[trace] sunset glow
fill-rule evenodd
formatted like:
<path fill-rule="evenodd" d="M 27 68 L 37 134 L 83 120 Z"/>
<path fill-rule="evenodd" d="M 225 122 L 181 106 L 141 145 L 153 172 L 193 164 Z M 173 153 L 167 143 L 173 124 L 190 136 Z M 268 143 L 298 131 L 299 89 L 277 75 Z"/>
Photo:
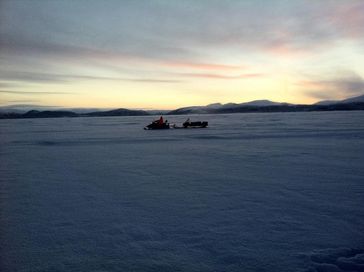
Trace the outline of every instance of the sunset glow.
<path fill-rule="evenodd" d="M 312 103 L 324 99 L 339 99 L 364 94 L 364 2 L 359 0 L 337 1 L 186 1 L 67 1 L 1 1 L 0 6 L 0 105 L 28 104 L 67 107 L 133 108 L 154 109 L 172 109 L 184 106 L 234 102 L 238 103 L 259 99 L 293 103 Z"/>

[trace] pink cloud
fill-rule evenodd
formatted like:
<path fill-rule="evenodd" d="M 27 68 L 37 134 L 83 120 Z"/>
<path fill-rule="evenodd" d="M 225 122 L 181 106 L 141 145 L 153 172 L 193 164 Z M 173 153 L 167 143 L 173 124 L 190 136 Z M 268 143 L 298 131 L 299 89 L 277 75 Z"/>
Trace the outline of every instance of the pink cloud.
<path fill-rule="evenodd" d="M 354 39 L 363 37 L 364 25 L 364 1 L 359 1 L 354 4 L 340 5 L 333 13 L 330 18 L 333 23 L 341 32 Z"/>
<path fill-rule="evenodd" d="M 266 52 L 268 52 L 270 54 L 281 57 L 294 57 L 298 58 L 307 56 L 311 54 L 312 54 L 312 52 L 308 50 L 304 50 L 304 49 L 288 45 L 288 44 L 283 43 L 279 44 L 277 43 L 267 47 Z"/>

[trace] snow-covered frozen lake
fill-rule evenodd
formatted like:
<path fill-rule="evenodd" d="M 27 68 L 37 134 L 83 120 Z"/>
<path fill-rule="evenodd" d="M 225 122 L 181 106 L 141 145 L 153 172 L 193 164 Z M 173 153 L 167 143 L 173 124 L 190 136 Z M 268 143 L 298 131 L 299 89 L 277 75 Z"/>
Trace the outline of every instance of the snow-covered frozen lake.
<path fill-rule="evenodd" d="M 312 112 L 308 113 L 271 113 L 191 116 L 192 118 L 209 121 L 210 127 L 205 129 L 146 131 L 142 129 L 154 117 L 122 117 L 0 120 L 0 205 L 1 220 L 0 229 L 0 271 L 23 271 L 266 271 L 364 271 L 364 112 Z M 170 123 L 182 123 L 187 116 L 168 116 Z"/>

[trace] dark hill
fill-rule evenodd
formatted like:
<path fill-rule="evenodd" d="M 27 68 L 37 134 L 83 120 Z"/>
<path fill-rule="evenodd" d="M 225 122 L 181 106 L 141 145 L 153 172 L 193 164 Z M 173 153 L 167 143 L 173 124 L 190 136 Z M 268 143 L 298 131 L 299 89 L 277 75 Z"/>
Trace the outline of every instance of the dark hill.
<path fill-rule="evenodd" d="M 99 116 L 142 116 L 149 115 L 149 113 L 145 111 L 141 110 L 132 110 L 121 108 L 119 109 L 118 109 L 107 111 L 100 111 L 83 114 L 83 116 L 94 116 L 92 117 Z"/>
<path fill-rule="evenodd" d="M 30 118 L 48 118 L 71 117 L 94 117 L 101 116 L 99 117 L 106 116 L 139 116 L 150 115 L 148 112 L 140 110 L 117 109 L 115 110 L 105 111 L 101 111 L 86 113 L 76 113 L 72 111 L 48 111 L 50 110 L 45 111 L 31 110 L 25 113 L 0 113 L 0 119 L 7 119 Z"/>
<path fill-rule="evenodd" d="M 79 115 L 71 111 L 43 111 L 31 110 L 21 115 L 21 118 L 48 118 L 67 117 L 76 117 Z"/>
<path fill-rule="evenodd" d="M 298 105 L 284 104 L 265 106 L 238 105 L 233 105 L 232 107 L 226 106 L 218 108 L 197 107 L 189 108 L 182 108 L 172 111 L 167 114 L 171 115 L 194 114 L 216 114 L 237 113 L 260 112 L 292 112 L 315 111 L 327 111 L 360 110 L 364 110 L 364 102 L 356 102 L 354 103 L 344 103 L 324 105 L 314 104 L 316 105 Z"/>
<path fill-rule="evenodd" d="M 170 111 L 171 112 L 153 110 L 149 112 L 141 110 L 131 110 L 123 108 L 105 111 L 97 111 L 85 113 L 78 112 L 78 113 L 68 110 L 48 110 L 44 111 L 36 110 L 31 110 L 25 113 L 4 111 L 0 111 L 0 119 L 34 118 L 76 117 L 119 116 L 146 116 L 156 114 L 180 115 L 195 114 L 213 114 L 236 113 L 261 112 L 293 112 L 316 111 L 341 111 L 364 110 L 364 95 L 354 97 L 339 101 L 323 101 L 310 105 L 299 105 L 275 102 L 267 100 L 257 100 L 238 104 L 234 103 L 220 104 L 222 103 L 216 103 L 205 106 L 199 106 L 185 107 Z"/>

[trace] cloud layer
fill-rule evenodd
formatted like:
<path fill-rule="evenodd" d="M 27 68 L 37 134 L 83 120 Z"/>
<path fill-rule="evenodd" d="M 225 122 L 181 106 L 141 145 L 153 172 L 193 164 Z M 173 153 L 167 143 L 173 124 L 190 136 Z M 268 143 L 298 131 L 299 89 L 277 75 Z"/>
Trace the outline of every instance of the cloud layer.
<path fill-rule="evenodd" d="M 364 2 L 359 0 L 332 0 L 311 2 L 295 0 L 291 1 L 225 1 L 127 1 L 66 0 L 62 1 L 2 1 L 0 11 L 0 57 L 2 64 L 0 71 L 1 88 L 6 89 L 23 83 L 52 84 L 68 84 L 87 80 L 118 81 L 139 84 L 187 84 L 198 81 L 207 86 L 209 80 L 221 79 L 235 81 L 279 77 L 282 73 L 290 77 L 302 73 L 312 73 L 316 79 L 343 69 L 350 70 L 360 78 L 364 75 L 363 64 L 358 63 L 364 52 Z M 362 86 L 355 81 L 340 83 L 344 80 L 339 76 L 331 81 L 315 81 L 320 88 L 303 90 L 302 95 L 307 95 L 314 99 L 333 95 L 333 97 L 357 94 Z M 237 93 L 236 82 L 233 87 L 227 86 L 227 94 L 232 87 Z M 242 83 L 242 90 L 248 88 Z M 265 91 L 270 92 L 267 85 Z M 242 100 L 245 94 L 241 92 Z M 342 58 L 348 59 L 343 63 Z"/>
<path fill-rule="evenodd" d="M 332 99 L 333 97 L 343 99 L 348 97 L 352 97 L 357 96 L 364 94 L 364 79 L 357 74 L 353 74 L 345 75 L 345 74 L 340 77 L 330 79 L 326 80 L 319 80 L 305 81 L 300 84 L 304 86 L 308 94 L 319 99 Z"/>

